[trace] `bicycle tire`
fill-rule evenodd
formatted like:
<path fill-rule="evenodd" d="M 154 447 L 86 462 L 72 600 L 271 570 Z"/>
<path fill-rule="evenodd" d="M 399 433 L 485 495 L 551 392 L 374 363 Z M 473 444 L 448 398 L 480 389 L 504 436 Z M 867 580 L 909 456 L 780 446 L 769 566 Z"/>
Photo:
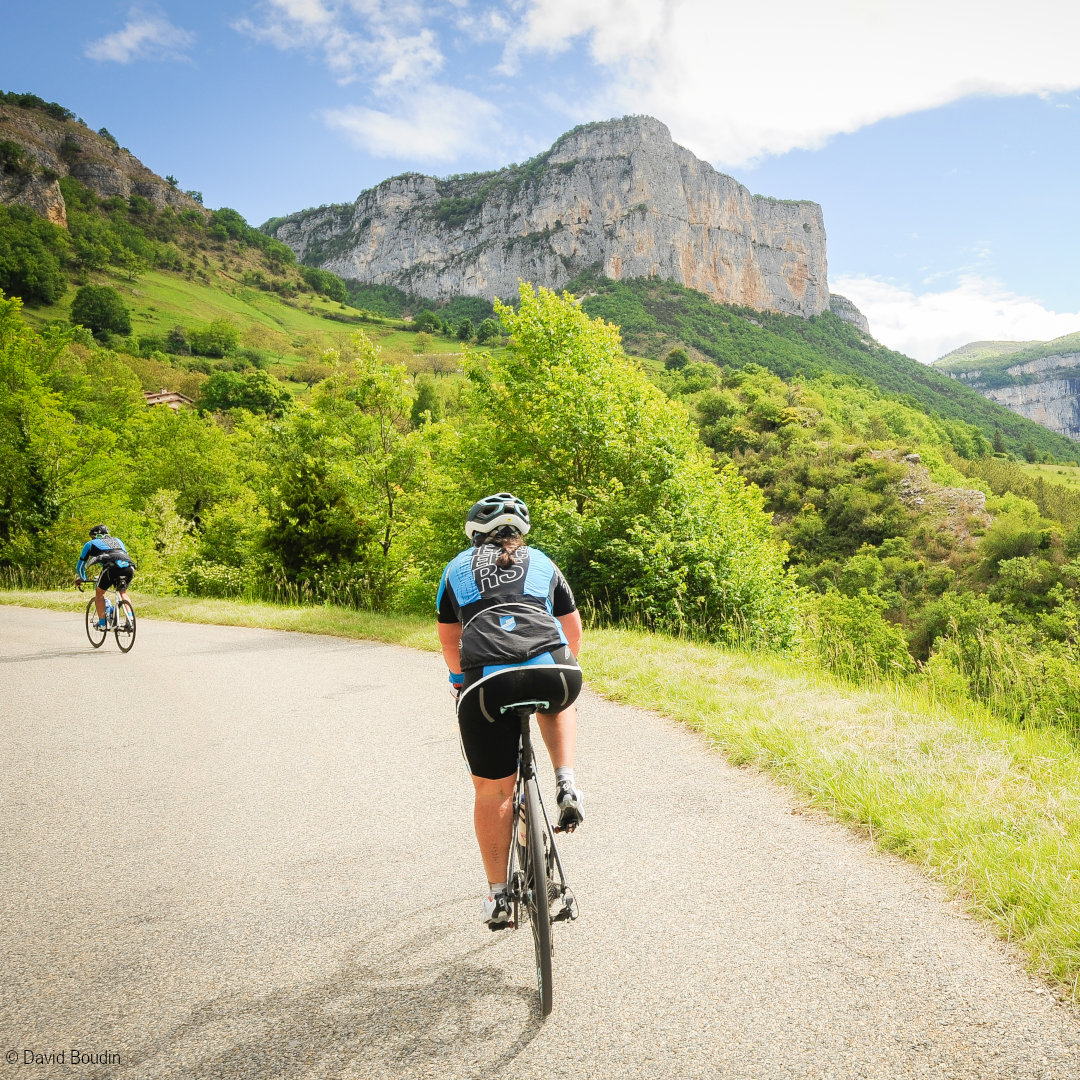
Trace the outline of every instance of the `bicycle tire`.
<path fill-rule="evenodd" d="M 552 961 L 549 872 L 544 842 L 543 816 L 536 777 L 526 781 L 527 844 L 528 850 L 526 905 L 532 930 L 537 972 L 537 983 L 541 1016 L 546 1018 L 552 1010 Z"/>
<path fill-rule="evenodd" d="M 136 633 L 136 622 L 134 610 L 129 601 L 119 600 L 116 611 L 116 624 L 114 630 L 115 640 L 121 651 L 125 653 L 129 652 L 134 645 Z M 121 614 L 124 618 L 124 626 L 121 625 Z"/>
<path fill-rule="evenodd" d="M 103 644 L 108 634 L 108 628 L 102 629 L 97 627 L 98 618 L 95 601 L 92 597 L 87 604 L 85 612 L 85 627 L 88 639 L 93 648 L 97 649 Z"/>

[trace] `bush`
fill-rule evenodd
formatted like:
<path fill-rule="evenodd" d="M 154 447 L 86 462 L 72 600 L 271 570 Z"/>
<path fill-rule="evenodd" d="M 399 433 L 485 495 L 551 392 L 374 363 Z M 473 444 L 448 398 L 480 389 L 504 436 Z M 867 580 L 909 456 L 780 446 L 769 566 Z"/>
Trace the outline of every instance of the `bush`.
<path fill-rule="evenodd" d="M 0 206 L 0 290 L 11 296 L 18 296 L 27 303 L 53 303 L 63 295 L 66 287 L 66 279 L 63 266 L 70 249 L 68 238 L 60 228 L 39 218 L 27 208 Z"/>
<path fill-rule="evenodd" d="M 79 288 L 71 305 L 70 321 L 88 328 L 98 338 L 103 339 L 112 334 L 126 335 L 131 333 L 130 312 L 117 290 L 109 286 L 96 286 L 89 285 Z"/>
<path fill-rule="evenodd" d="M 476 333 L 476 339 L 478 344 L 486 344 L 498 338 L 501 333 L 501 327 L 497 320 L 491 318 L 487 318 L 482 321 L 478 327 Z"/>
<path fill-rule="evenodd" d="M 282 416 L 292 401 L 290 394 L 280 382 L 264 371 L 257 371 L 245 374 L 227 371 L 214 372 L 203 388 L 200 403 L 200 409 L 216 412 L 241 409 L 273 416 Z"/>
<path fill-rule="evenodd" d="M 193 355 L 221 358 L 234 352 L 239 342 L 239 332 L 233 324 L 226 320 L 220 319 L 211 322 L 202 327 L 188 329 L 187 334 L 187 342 Z"/>
<path fill-rule="evenodd" d="M 417 376 L 415 385 L 416 391 L 416 396 L 411 409 L 411 423 L 414 428 L 420 427 L 426 420 L 437 423 L 442 417 L 442 406 L 434 379 L 430 374 L 424 373 Z"/>
<path fill-rule="evenodd" d="M 912 673 L 914 666 L 901 628 L 884 619 L 885 601 L 861 588 L 856 595 L 849 596 L 836 591 L 830 591 L 813 599 L 810 608 L 810 638 L 812 650 L 823 665 L 834 673 L 857 682 L 870 682 L 895 680 Z"/>
<path fill-rule="evenodd" d="M 431 333 L 440 331 L 441 323 L 439 318 L 434 311 L 424 309 L 417 313 L 412 321 L 411 329 L 415 331 Z"/>
<path fill-rule="evenodd" d="M 301 268 L 301 275 L 304 281 L 312 291 L 325 296 L 339 303 L 345 303 L 348 299 L 348 292 L 344 282 L 334 274 L 317 268 L 305 266 Z"/>

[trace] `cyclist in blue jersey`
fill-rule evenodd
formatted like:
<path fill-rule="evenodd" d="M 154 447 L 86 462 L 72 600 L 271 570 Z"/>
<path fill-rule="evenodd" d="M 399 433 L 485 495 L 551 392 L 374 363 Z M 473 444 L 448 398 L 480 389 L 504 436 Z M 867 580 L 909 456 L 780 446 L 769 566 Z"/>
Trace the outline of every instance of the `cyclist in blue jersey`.
<path fill-rule="evenodd" d="M 436 600 L 439 636 L 457 706 L 458 723 L 475 790 L 474 825 L 490 889 L 482 907 L 482 921 L 494 931 L 509 925 L 510 909 L 504 880 L 511 840 L 519 729 L 517 718 L 500 713 L 500 706 L 524 700 L 549 701 L 551 710 L 536 717 L 556 774 L 559 827 L 572 832 L 584 819 L 583 795 L 573 779 L 577 698 L 583 679 L 576 659 L 582 642 L 582 622 L 571 590 L 561 572 L 543 552 L 524 543 L 531 524 L 526 503 L 506 492 L 477 501 L 466 516 L 465 531 L 473 546 L 453 559 L 444 570 Z"/>
<path fill-rule="evenodd" d="M 109 535 L 109 529 L 104 525 L 96 525 L 90 529 L 90 540 L 83 546 L 76 567 L 77 580 L 80 584 L 86 581 L 85 569 L 90 565 L 99 564 L 103 567 L 97 580 L 94 599 L 98 617 L 98 629 L 105 629 L 107 625 L 105 590 L 114 585 L 122 600 L 130 602 L 127 590 L 134 575 L 135 565 L 122 541 Z"/>

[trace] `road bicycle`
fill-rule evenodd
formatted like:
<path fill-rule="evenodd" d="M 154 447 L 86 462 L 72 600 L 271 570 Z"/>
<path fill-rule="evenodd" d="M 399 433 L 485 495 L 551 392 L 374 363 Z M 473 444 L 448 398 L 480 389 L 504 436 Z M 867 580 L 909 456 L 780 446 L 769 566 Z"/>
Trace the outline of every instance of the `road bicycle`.
<path fill-rule="evenodd" d="M 552 949 L 551 927 L 554 922 L 575 920 L 578 916 L 578 907 L 573 892 L 568 886 L 555 842 L 554 833 L 546 814 L 540 792 L 531 740 L 531 721 L 535 711 L 550 712 L 550 703 L 546 701 L 524 701 L 503 706 L 500 712 L 516 716 L 520 723 L 518 770 L 514 796 L 514 829 L 507 869 L 507 889 L 512 908 L 512 927 L 520 927 L 520 911 L 524 908 L 530 922 L 535 953 L 539 1002 L 542 1017 L 548 1017 L 552 1008 Z"/>
<path fill-rule="evenodd" d="M 136 619 L 134 610 L 130 601 L 122 599 L 116 586 L 112 585 L 106 591 L 106 627 L 100 627 L 94 597 L 89 600 L 85 610 L 85 625 L 87 636 L 92 646 L 96 649 L 103 644 L 110 631 L 114 634 L 117 646 L 125 653 L 129 652 L 134 645 L 136 633 Z M 76 580 L 76 588 L 81 592 L 85 582 Z M 114 599 L 109 601 L 108 594 L 111 589 Z"/>

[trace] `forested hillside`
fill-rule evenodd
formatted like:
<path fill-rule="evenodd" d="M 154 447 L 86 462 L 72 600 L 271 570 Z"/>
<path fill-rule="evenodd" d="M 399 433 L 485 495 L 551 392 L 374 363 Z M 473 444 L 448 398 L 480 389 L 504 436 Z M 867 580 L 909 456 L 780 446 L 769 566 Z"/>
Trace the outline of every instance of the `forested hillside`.
<path fill-rule="evenodd" d="M 1038 454 L 1071 461 L 1080 457 L 1077 444 L 989 401 L 965 385 L 928 366 L 881 346 L 849 323 L 828 312 L 811 319 L 799 319 L 751 309 L 717 305 L 702 294 L 673 283 L 645 279 L 617 281 L 585 274 L 569 286 L 584 299 L 585 310 L 620 326 L 630 350 L 656 358 L 674 344 L 682 344 L 721 365 L 737 369 L 756 362 L 782 378 L 821 376 L 830 373 L 854 377 L 945 420 L 962 420 L 977 426 L 989 441 L 998 431 L 1005 448 L 1017 454 L 1030 444 Z"/>

